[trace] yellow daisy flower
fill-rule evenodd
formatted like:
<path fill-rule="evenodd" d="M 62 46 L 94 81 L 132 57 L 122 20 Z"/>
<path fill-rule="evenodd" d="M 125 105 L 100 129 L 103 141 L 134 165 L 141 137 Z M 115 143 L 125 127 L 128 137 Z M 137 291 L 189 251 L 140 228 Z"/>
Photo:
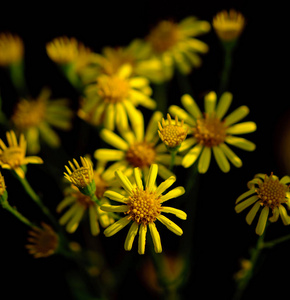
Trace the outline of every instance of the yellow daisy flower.
<path fill-rule="evenodd" d="M 175 215 L 179 218 L 185 220 L 187 217 L 186 213 L 181 210 L 170 207 L 162 206 L 164 202 L 170 199 L 178 197 L 184 194 L 184 188 L 180 186 L 175 188 L 162 196 L 162 193 L 170 187 L 175 181 L 175 177 L 170 177 L 166 180 L 156 187 L 155 183 L 158 171 L 158 166 L 154 163 L 150 168 L 147 179 L 145 176 L 146 183 L 145 187 L 143 186 L 140 169 L 134 167 L 134 183 L 132 184 L 122 171 L 118 170 L 114 174 L 124 189 L 127 193 L 127 195 L 120 194 L 113 191 L 106 191 L 103 195 L 122 204 L 120 205 L 113 205 L 105 204 L 101 206 L 101 209 L 108 212 L 117 212 L 127 215 L 108 227 L 104 232 L 105 236 L 109 237 L 115 234 L 130 223 L 132 223 L 126 238 L 124 246 L 126 251 L 130 251 L 139 229 L 138 250 L 138 254 L 145 254 L 145 249 L 146 237 L 148 226 L 153 240 L 155 252 L 158 253 L 162 252 L 162 248 L 160 236 L 155 224 L 156 220 L 158 220 L 174 233 L 181 236 L 183 233 L 182 229 L 173 222 L 163 215 L 163 213 L 171 213 Z"/>
<path fill-rule="evenodd" d="M 22 40 L 19 36 L 10 34 L 10 33 L 4 34 L 6 33 L 0 33 L 0 66 L 4 66 L 4 67 L 8 66 L 12 64 L 21 62 L 23 60 L 24 52 L 24 45 Z"/>
<path fill-rule="evenodd" d="M 146 175 L 150 167 L 153 163 L 157 164 L 159 169 L 159 174 L 164 180 L 170 176 L 175 175 L 166 167 L 170 165 L 171 157 L 167 150 L 166 146 L 162 144 L 157 145 L 158 139 L 157 131 L 158 127 L 158 123 L 162 117 L 162 113 L 158 111 L 154 112 L 148 124 L 145 133 L 144 130 L 144 121 L 142 113 L 136 110 L 133 121 L 132 130 L 128 128 L 124 129 L 120 128 L 120 136 L 110 130 L 106 129 L 101 130 L 100 135 L 104 141 L 117 149 L 97 149 L 94 154 L 94 156 L 97 160 L 112 161 L 117 161 L 110 166 L 113 173 L 117 168 L 122 168 L 122 171 L 126 172 L 127 177 L 131 175 L 135 167 L 139 167 Z M 181 164 L 181 158 L 176 156 L 175 164 Z"/>
<path fill-rule="evenodd" d="M 211 25 L 206 21 L 201 21 L 194 17 L 190 16 L 178 23 L 173 21 L 167 20 L 160 21 L 150 32 L 145 39 L 150 47 L 151 49 L 152 57 L 161 62 L 164 79 L 162 80 L 168 80 L 172 78 L 175 65 L 181 73 L 188 74 L 192 69 L 192 67 L 197 67 L 201 65 L 201 60 L 198 54 L 201 53 L 206 53 L 208 50 L 208 46 L 203 42 L 195 38 L 195 37 L 210 31 Z"/>
<path fill-rule="evenodd" d="M 136 106 L 141 105 L 149 109 L 155 109 L 157 103 L 151 98 L 152 90 L 149 85 L 149 81 L 145 78 L 137 76 L 131 76 L 132 72 L 130 65 L 123 65 L 116 74 L 112 75 L 103 74 L 98 76 L 95 83 L 89 85 L 85 90 L 85 96 L 80 104 L 80 108 L 78 112 L 78 116 L 93 125 L 97 126 L 101 125 L 110 130 L 114 130 L 115 126 L 127 120 L 128 117 L 131 122 L 133 116 L 136 112 Z"/>
<path fill-rule="evenodd" d="M 58 147 L 61 142 L 59 137 L 55 131 L 51 128 L 54 127 L 63 130 L 71 130 L 71 120 L 73 116 L 73 112 L 68 108 L 68 99 L 58 99 L 50 100 L 51 91 L 45 88 L 44 88 L 36 100 L 28 99 L 21 99 L 14 108 L 14 111 L 12 115 L 11 120 L 16 130 L 22 132 L 27 140 L 28 146 L 27 152 L 35 154 L 39 152 L 41 147 L 40 145 L 40 141 L 45 141 L 50 147 Z"/>
<path fill-rule="evenodd" d="M 58 221 L 62 225 L 66 225 L 67 232 L 71 233 L 75 232 L 84 216 L 87 210 L 89 215 L 90 229 L 93 236 L 99 235 L 100 231 L 99 223 L 104 229 L 115 221 L 107 213 L 101 210 L 99 205 L 89 196 L 84 194 L 77 189 L 74 184 L 72 185 L 65 190 L 65 197 L 58 205 L 56 210 L 60 214 L 64 209 L 69 208 Z M 92 178 L 95 184 L 95 194 L 101 205 L 102 204 L 109 203 L 107 199 L 103 195 L 108 188 L 117 190 L 120 185 L 115 178 L 111 176 L 111 172 L 105 169 L 106 163 L 98 161 L 96 167 L 97 168 L 93 171 Z"/>
<path fill-rule="evenodd" d="M 213 19 L 212 24 L 215 31 L 217 35 L 220 39 L 222 41 L 227 41 L 225 42 L 236 40 L 241 34 L 244 29 L 245 25 L 245 19 L 243 15 L 239 12 L 235 11 L 236 10 L 232 9 L 228 11 L 224 10 L 216 14 Z"/>
<path fill-rule="evenodd" d="M 26 153 L 27 143 L 25 139 L 23 134 L 20 135 L 19 144 L 14 131 L 9 131 L 11 132 L 6 132 L 7 141 L 9 142 L 7 147 L 1 138 L 0 141 L 0 166 L 4 169 L 10 169 L 15 171 L 17 175 L 21 178 L 25 178 L 25 173 L 23 169 L 24 166 L 30 163 L 35 164 L 40 164 L 44 162 L 40 157 L 36 156 L 31 156 L 25 157 Z"/>
<path fill-rule="evenodd" d="M 56 252 L 59 245 L 59 238 L 58 236 L 52 228 L 52 227 L 47 224 L 43 223 L 42 224 L 42 228 L 33 227 L 29 232 L 29 236 L 28 238 L 29 244 L 25 245 L 31 255 L 33 255 L 35 259 L 36 258 L 47 257 L 52 255 Z"/>
<path fill-rule="evenodd" d="M 239 213 L 250 206 L 253 205 L 253 206 L 246 216 L 246 221 L 250 226 L 259 210 L 261 210 L 256 229 L 256 234 L 262 235 L 265 229 L 267 219 L 271 222 L 276 222 L 280 216 L 284 225 L 290 225 L 290 216 L 288 216 L 287 211 L 290 207 L 290 194 L 289 190 L 290 178 L 289 176 L 285 176 L 280 179 L 272 173 L 270 175 L 258 173 L 252 180 L 248 182 L 248 186 L 249 190 L 238 197 L 236 201 L 235 211 Z M 272 216 L 268 218 L 271 209 Z"/>
<path fill-rule="evenodd" d="M 187 111 L 175 105 L 170 106 L 169 110 L 171 114 L 183 119 L 189 128 L 190 137 L 184 141 L 179 151 L 183 151 L 190 149 L 183 158 L 182 165 L 186 168 L 190 167 L 199 157 L 198 170 L 201 174 L 207 172 L 210 163 L 212 151 L 218 165 L 223 172 L 228 172 L 230 168 L 229 160 L 236 167 L 242 167 L 242 161 L 226 144 L 232 145 L 247 151 L 251 151 L 255 150 L 255 144 L 243 138 L 234 136 L 240 134 L 246 134 L 256 130 L 256 124 L 253 122 L 246 122 L 235 124 L 249 114 L 249 108 L 246 106 L 241 106 L 228 115 L 224 118 L 232 101 L 232 94 L 228 92 L 222 94 L 217 105 L 217 96 L 215 92 L 211 92 L 206 95 L 204 100 L 205 112 L 202 113 L 193 98 L 187 94 L 182 96 L 181 101 Z"/>

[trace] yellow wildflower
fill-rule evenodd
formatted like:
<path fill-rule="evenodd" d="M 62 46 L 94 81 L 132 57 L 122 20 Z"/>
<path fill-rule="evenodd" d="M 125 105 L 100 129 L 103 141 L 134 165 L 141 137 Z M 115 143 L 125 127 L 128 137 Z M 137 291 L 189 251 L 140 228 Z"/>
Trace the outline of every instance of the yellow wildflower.
<path fill-rule="evenodd" d="M 140 169 L 134 167 L 134 183 L 132 184 L 122 171 L 118 170 L 114 174 L 126 192 L 126 196 L 113 191 L 106 191 L 103 195 L 122 204 L 120 205 L 113 205 L 105 204 L 101 206 L 101 209 L 108 212 L 115 212 L 124 213 L 125 216 L 108 227 L 104 232 L 105 236 L 109 237 L 115 234 L 130 223 L 132 223 L 126 238 L 124 246 L 126 251 L 130 251 L 139 229 L 138 250 L 138 254 L 145 254 L 145 249 L 146 237 L 148 226 L 154 244 L 155 252 L 158 253 L 162 252 L 162 248 L 160 236 L 155 224 L 156 220 L 158 220 L 174 233 L 181 236 L 183 233 L 182 229 L 161 213 L 171 213 L 175 215 L 179 218 L 185 220 L 187 217 L 186 213 L 181 210 L 170 207 L 162 206 L 164 202 L 170 199 L 178 197 L 185 193 L 184 188 L 180 186 L 175 188 L 164 195 L 161 194 L 175 182 L 175 177 L 170 177 L 166 180 L 156 187 L 155 183 L 158 171 L 158 166 L 154 163 L 150 168 L 148 175 L 145 179 L 146 183 L 145 187 L 143 186 Z"/>
<path fill-rule="evenodd" d="M 57 250 L 59 243 L 59 238 L 58 236 L 52 228 L 52 227 L 47 224 L 43 223 L 42 224 L 42 228 L 33 227 L 29 232 L 29 236 L 28 240 L 31 244 L 26 245 L 26 247 L 31 255 L 33 255 L 35 259 L 36 258 L 47 257 L 53 255 Z"/>
<path fill-rule="evenodd" d="M 1 173 L 0 171 L 0 202 L 2 202 L 6 201 L 8 196 L 7 192 L 4 178 Z"/>
<path fill-rule="evenodd" d="M 266 223 L 269 218 L 269 222 L 276 222 L 280 215 L 284 225 L 290 225 L 290 216 L 288 216 L 287 211 L 290 207 L 290 194 L 289 190 L 290 178 L 289 176 L 285 176 L 280 179 L 272 173 L 270 175 L 258 173 L 253 177 L 255 178 L 248 182 L 248 186 L 249 190 L 238 197 L 236 201 L 235 211 L 239 213 L 250 206 L 253 205 L 253 206 L 246 216 L 246 221 L 250 226 L 259 210 L 261 210 L 256 229 L 256 234 L 262 235 L 265 229 Z M 272 216 L 268 218 L 270 209 L 272 213 Z"/>
<path fill-rule="evenodd" d="M 211 150 L 213 154 L 218 165 L 223 172 L 228 172 L 230 168 L 229 160 L 235 167 L 242 167 L 242 161 L 225 143 L 232 145 L 247 151 L 253 151 L 255 148 L 255 144 L 243 138 L 234 136 L 238 134 L 244 134 L 252 132 L 256 130 L 256 124 L 253 122 L 246 122 L 235 124 L 245 117 L 249 112 L 248 106 L 241 106 L 230 114 L 223 118 L 227 112 L 232 100 L 232 94 L 228 92 L 223 93 L 220 98 L 216 107 L 217 96 L 215 92 L 209 92 L 204 99 L 205 109 L 205 113 L 202 113 L 193 98 L 187 94 L 182 96 L 181 101 L 187 112 L 174 104 L 168 108 L 172 115 L 176 115 L 183 120 L 188 126 L 191 137 L 184 141 L 179 151 L 183 151 L 190 149 L 185 155 L 182 161 L 182 165 L 186 168 L 190 167 L 199 157 L 198 168 L 199 173 L 205 173 L 208 169 L 211 158 Z"/>
<path fill-rule="evenodd" d="M 41 147 L 40 144 L 40 139 L 52 147 L 58 147 L 61 142 L 59 137 L 52 127 L 64 130 L 68 130 L 71 129 L 71 120 L 74 113 L 68 108 L 68 99 L 58 99 L 50 100 L 51 91 L 45 88 L 44 88 L 36 99 L 22 99 L 15 105 L 13 114 L 11 118 L 12 122 L 16 129 L 23 133 L 26 139 L 27 139 L 28 147 L 27 151 L 34 154 L 39 152 Z"/>
<path fill-rule="evenodd" d="M 0 66 L 8 66 L 12 64 L 21 62 L 23 60 L 24 52 L 24 45 L 22 40 L 19 36 L 15 35 L 13 35 L 10 33 L 4 34 L 6 33 L 0 33 Z"/>
<path fill-rule="evenodd" d="M 40 164 L 44 162 L 40 157 L 36 156 L 31 156 L 25 157 L 26 153 L 27 143 L 25 139 L 23 134 L 20 135 L 19 144 L 14 131 L 7 131 L 6 135 L 8 143 L 8 148 L 5 144 L 1 138 L 0 141 L 0 166 L 4 169 L 11 169 L 15 171 L 17 175 L 21 178 L 25 178 L 25 173 L 23 169 L 24 166 L 30 163 L 35 164 Z"/>

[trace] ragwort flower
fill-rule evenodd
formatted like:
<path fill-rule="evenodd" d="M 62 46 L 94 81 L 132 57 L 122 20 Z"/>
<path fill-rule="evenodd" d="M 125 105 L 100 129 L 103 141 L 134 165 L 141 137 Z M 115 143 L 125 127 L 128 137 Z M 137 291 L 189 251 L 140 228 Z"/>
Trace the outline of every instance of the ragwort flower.
<path fill-rule="evenodd" d="M 25 157 L 26 153 L 27 143 L 25 139 L 23 134 L 21 134 L 19 140 L 19 144 L 14 131 L 7 131 L 6 135 L 8 143 L 8 148 L 5 144 L 1 138 L 0 141 L 0 166 L 4 169 L 10 169 L 15 171 L 17 175 L 21 178 L 25 178 L 25 172 L 23 168 L 26 165 L 30 163 L 35 164 L 42 164 L 43 160 L 37 156 L 31 156 Z"/>
<path fill-rule="evenodd" d="M 0 36 L 0 66 L 4 66 L 5 67 L 16 63 L 20 63 L 23 59 L 24 53 L 24 45 L 22 40 L 19 36 L 10 34 L 1 33 Z"/>
<path fill-rule="evenodd" d="M 61 142 L 59 137 L 52 127 L 54 127 L 63 130 L 67 130 L 71 129 L 71 120 L 73 116 L 73 112 L 68 108 L 68 99 L 49 99 L 52 92 L 48 89 L 44 88 L 36 99 L 22 99 L 15 105 L 13 114 L 11 120 L 16 129 L 23 133 L 27 141 L 28 145 L 27 151 L 34 154 L 39 152 L 41 147 L 40 143 L 43 141 L 52 147 L 58 147 Z"/>
<path fill-rule="evenodd" d="M 117 170 L 115 174 L 120 183 L 127 193 L 127 195 L 120 194 L 113 191 L 106 191 L 103 195 L 122 204 L 120 205 L 113 205 L 105 204 L 100 207 L 103 211 L 124 213 L 126 215 L 107 228 L 104 232 L 105 236 L 109 237 L 115 234 L 130 223 L 132 223 L 126 238 L 124 246 L 126 251 L 130 251 L 139 229 L 138 250 L 138 254 L 145 254 L 145 249 L 146 237 L 148 226 L 153 240 L 155 252 L 158 253 L 162 252 L 162 248 L 160 236 L 155 224 L 156 220 L 158 220 L 174 233 L 181 236 L 184 233 L 180 227 L 163 215 L 163 213 L 171 213 L 175 215 L 179 218 L 185 220 L 187 217 L 186 213 L 181 210 L 170 207 L 162 206 L 164 202 L 170 199 L 178 197 L 185 193 L 184 188 L 180 186 L 175 188 L 163 195 L 162 193 L 170 187 L 176 181 L 173 175 L 156 187 L 155 183 L 158 170 L 158 166 L 154 163 L 150 168 L 146 182 L 145 188 L 143 185 L 139 167 L 134 169 L 134 181 L 133 185 L 128 178 L 121 171 Z"/>
<path fill-rule="evenodd" d="M 112 131 L 105 129 L 101 130 L 100 135 L 105 142 L 118 149 L 97 149 L 94 154 L 95 158 L 99 160 L 110 161 L 117 161 L 110 167 L 113 172 L 120 167 L 129 177 L 132 173 L 134 168 L 137 167 L 147 174 L 150 167 L 153 163 L 157 164 L 159 169 L 159 175 L 164 179 L 165 179 L 174 174 L 166 167 L 170 165 L 171 156 L 164 144 L 157 145 L 158 139 L 157 130 L 159 121 L 162 117 L 162 112 L 156 111 L 152 116 L 144 133 L 144 121 L 142 113 L 140 111 L 136 111 L 133 121 L 132 129 L 125 127 L 120 128 L 121 137 Z M 176 157 L 175 164 L 181 164 L 181 157 Z"/>
<path fill-rule="evenodd" d="M 0 171 L 0 203 L 6 201 L 8 196 L 7 193 L 4 177 L 2 175 Z"/>
<path fill-rule="evenodd" d="M 248 182 L 248 186 L 249 190 L 238 197 L 236 201 L 235 211 L 239 213 L 250 206 L 253 205 L 253 206 L 246 216 L 246 222 L 251 225 L 256 215 L 260 210 L 260 214 L 256 228 L 256 232 L 258 235 L 262 235 L 265 229 L 266 224 L 268 219 L 271 222 L 276 222 L 280 216 L 284 225 L 290 225 L 290 216 L 288 216 L 286 208 L 290 210 L 290 194 L 289 190 L 290 178 L 289 176 L 285 176 L 280 179 L 272 173 L 270 176 L 262 173 L 255 175 L 254 179 Z M 272 216 L 268 217 L 271 210 Z"/>
<path fill-rule="evenodd" d="M 202 113 L 193 98 L 187 94 L 181 97 L 181 101 L 187 112 L 178 106 L 172 105 L 169 109 L 172 115 L 176 115 L 183 120 L 188 125 L 190 137 L 184 141 L 179 151 L 183 151 L 191 148 L 185 155 L 182 161 L 182 165 L 186 168 L 190 167 L 199 157 L 198 170 L 201 174 L 207 172 L 210 163 L 212 151 L 218 165 L 223 172 L 228 172 L 230 168 L 229 160 L 236 167 L 242 167 L 242 161 L 226 144 L 232 145 L 247 151 L 253 151 L 255 148 L 255 144 L 243 138 L 234 136 L 238 134 L 244 134 L 252 132 L 256 130 L 256 124 L 251 121 L 235 124 L 245 117 L 249 112 L 248 106 L 241 106 L 225 117 L 224 116 L 227 112 L 232 100 L 232 94 L 228 92 L 223 93 L 220 98 L 216 107 L 217 96 L 215 92 L 209 92 L 204 99 L 205 108 L 205 112 Z"/>

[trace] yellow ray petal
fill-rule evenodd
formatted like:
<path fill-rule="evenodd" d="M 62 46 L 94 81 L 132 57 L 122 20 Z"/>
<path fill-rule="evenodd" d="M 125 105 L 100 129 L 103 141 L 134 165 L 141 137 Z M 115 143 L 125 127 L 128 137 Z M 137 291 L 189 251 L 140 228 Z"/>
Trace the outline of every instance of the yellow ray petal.
<path fill-rule="evenodd" d="M 133 243 L 136 235 L 137 235 L 138 231 L 138 229 L 139 225 L 135 222 L 133 222 L 130 228 L 126 237 L 126 239 L 124 244 L 124 248 L 126 251 L 130 251 L 132 248 Z"/>
<path fill-rule="evenodd" d="M 154 224 L 153 222 L 148 224 L 149 226 L 150 233 L 153 241 L 154 247 L 155 252 L 157 253 L 161 253 L 162 251 L 162 247 L 161 242 L 160 235 L 156 227 L 155 222 Z"/>

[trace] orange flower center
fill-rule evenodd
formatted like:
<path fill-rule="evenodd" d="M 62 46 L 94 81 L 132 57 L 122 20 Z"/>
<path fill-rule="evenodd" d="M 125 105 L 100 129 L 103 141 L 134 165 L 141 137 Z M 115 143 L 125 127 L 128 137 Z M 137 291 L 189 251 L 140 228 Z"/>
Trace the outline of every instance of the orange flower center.
<path fill-rule="evenodd" d="M 95 202 L 91 200 L 91 197 L 89 196 L 87 196 L 82 193 L 78 191 L 77 190 L 74 194 L 73 192 L 74 197 L 76 197 L 76 201 L 82 206 L 86 209 L 88 209 L 90 207 L 95 205 Z"/>
<path fill-rule="evenodd" d="M 129 196 L 129 200 L 128 205 L 129 209 L 126 213 L 130 215 L 130 219 L 131 219 L 139 224 L 147 225 L 150 222 L 154 222 L 161 212 L 161 204 L 159 200 L 160 196 L 156 198 L 156 194 L 139 188 L 136 188 L 134 191 L 132 196 Z"/>
<path fill-rule="evenodd" d="M 222 121 L 214 115 L 211 115 L 205 114 L 205 117 L 196 121 L 197 123 L 195 127 L 193 129 L 193 135 L 197 140 L 198 143 L 203 145 L 207 147 L 211 147 L 216 146 L 224 142 L 226 137 L 226 127 Z"/>
<path fill-rule="evenodd" d="M 160 136 L 165 145 L 171 148 L 173 148 L 179 145 L 183 142 L 186 137 L 187 133 L 185 129 L 183 127 L 171 124 L 167 125 L 160 130 Z"/>
<path fill-rule="evenodd" d="M 156 154 L 155 150 L 152 145 L 152 144 L 145 142 L 139 142 L 141 143 L 136 143 L 130 146 L 131 147 L 127 150 L 126 157 L 127 160 L 132 166 L 141 168 L 148 167 L 154 162 Z"/>
<path fill-rule="evenodd" d="M 73 182 L 77 183 L 77 186 L 83 188 L 87 186 L 90 182 L 90 178 L 89 174 L 90 170 L 88 167 L 81 167 L 77 169 L 73 171 L 74 172 L 70 175 L 73 181 Z"/>

